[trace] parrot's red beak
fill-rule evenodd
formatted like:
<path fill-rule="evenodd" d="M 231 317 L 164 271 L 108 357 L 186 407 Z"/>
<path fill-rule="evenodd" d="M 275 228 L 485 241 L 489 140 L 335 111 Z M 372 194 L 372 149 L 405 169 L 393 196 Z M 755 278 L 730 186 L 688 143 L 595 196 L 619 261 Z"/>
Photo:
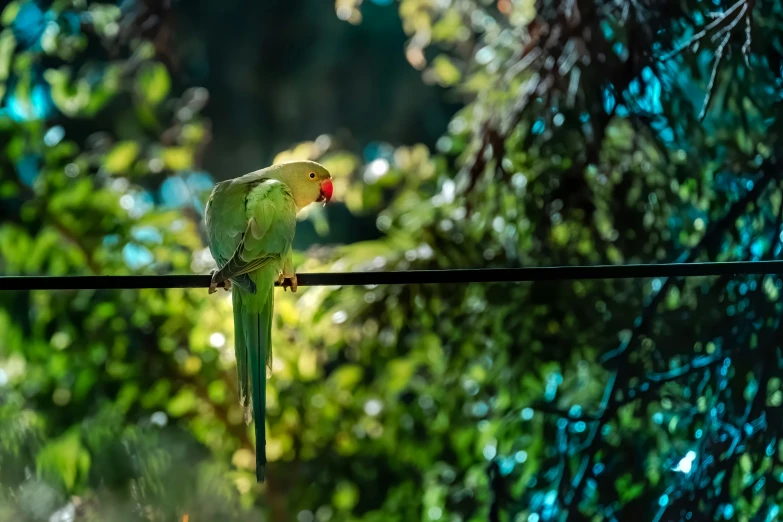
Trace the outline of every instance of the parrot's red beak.
<path fill-rule="evenodd" d="M 327 179 L 320 183 L 320 193 L 319 197 L 317 201 L 327 203 L 331 200 L 333 193 L 333 185 L 331 179 Z"/>

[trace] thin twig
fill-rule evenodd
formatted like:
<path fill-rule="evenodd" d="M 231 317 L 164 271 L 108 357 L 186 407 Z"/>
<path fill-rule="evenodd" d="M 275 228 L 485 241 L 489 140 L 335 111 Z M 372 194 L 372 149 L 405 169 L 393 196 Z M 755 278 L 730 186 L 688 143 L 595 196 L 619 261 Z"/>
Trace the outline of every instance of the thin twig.
<path fill-rule="evenodd" d="M 712 31 L 719 28 L 725 24 L 729 23 L 730 17 L 736 10 L 742 7 L 747 7 L 746 4 L 747 0 L 739 0 L 728 9 L 720 15 L 703 29 L 694 35 L 684 43 L 678 46 L 673 50 L 659 59 L 662 61 L 666 61 L 674 57 L 699 41 Z"/>
<path fill-rule="evenodd" d="M 699 121 L 703 121 L 705 117 L 711 101 L 714 84 L 717 74 L 718 69 L 723 57 L 723 51 L 730 39 L 731 34 L 726 34 L 720 45 L 718 47 L 715 52 L 715 56 L 710 78 L 707 86 L 702 109 L 699 115 Z"/>

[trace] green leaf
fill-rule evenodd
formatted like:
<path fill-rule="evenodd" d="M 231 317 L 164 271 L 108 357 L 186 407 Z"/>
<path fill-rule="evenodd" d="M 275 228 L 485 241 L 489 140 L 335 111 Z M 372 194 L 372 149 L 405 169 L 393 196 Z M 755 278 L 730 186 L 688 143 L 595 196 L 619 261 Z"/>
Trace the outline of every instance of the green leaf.
<path fill-rule="evenodd" d="M 349 364 L 341 367 L 334 371 L 330 378 L 337 386 L 338 388 L 347 389 L 353 389 L 361 380 L 363 375 L 363 371 L 361 366 L 353 364 Z"/>
<path fill-rule="evenodd" d="M 0 35 L 0 81 L 5 82 L 8 78 L 13 58 L 13 54 L 16 47 L 16 42 L 11 31 L 3 31 Z M 1 86 L 3 94 L 5 91 L 5 83 Z"/>
<path fill-rule="evenodd" d="M 73 490 L 77 485 L 77 479 L 86 480 L 90 468 L 91 460 L 89 454 L 82 444 L 77 431 L 72 431 L 46 445 L 39 453 L 36 459 L 37 472 L 61 479 L 67 490 Z"/>
<path fill-rule="evenodd" d="M 15 19 L 20 8 L 19 1 L 12 1 L 5 7 L 0 15 L 0 23 L 4 26 L 8 26 L 12 24 Z"/>
<path fill-rule="evenodd" d="M 638 497 L 644 491 L 644 483 L 634 483 L 633 479 L 628 473 L 616 480 L 615 485 L 621 502 L 626 503 Z"/>
<path fill-rule="evenodd" d="M 388 392 L 392 394 L 396 394 L 408 386 L 416 368 L 414 362 L 406 358 L 398 358 L 387 363 L 388 379 L 385 387 Z"/>
<path fill-rule="evenodd" d="M 335 507 L 341 510 L 350 510 L 358 503 L 359 493 L 357 486 L 351 482 L 343 481 L 338 484 L 333 497 L 333 503 Z"/>
<path fill-rule="evenodd" d="M 109 172 L 115 174 L 123 173 L 129 170 L 140 151 L 140 147 L 138 143 L 131 141 L 123 141 L 116 144 L 112 150 L 107 154 L 104 160 L 104 168 Z"/>
<path fill-rule="evenodd" d="M 432 27 L 432 40 L 435 42 L 443 42 L 459 40 L 465 28 L 458 10 L 450 10 Z"/>
<path fill-rule="evenodd" d="M 140 390 L 138 384 L 134 382 L 125 383 L 117 395 L 115 402 L 116 406 L 123 412 L 127 412 L 139 396 Z"/>
<path fill-rule="evenodd" d="M 137 87 L 139 92 L 144 99 L 151 104 L 156 105 L 163 101 L 169 93 L 171 82 L 169 74 L 165 66 L 160 63 L 150 63 L 142 67 L 137 78 Z"/>
<path fill-rule="evenodd" d="M 197 405 L 197 398 L 194 392 L 190 389 L 186 389 L 179 390 L 179 393 L 174 398 L 169 401 L 168 408 L 168 412 L 174 417 L 180 417 L 191 411 Z"/>
<path fill-rule="evenodd" d="M 451 86 L 456 84 L 461 78 L 461 73 L 459 70 L 448 57 L 441 55 L 433 60 L 432 69 L 440 82 L 444 86 Z"/>
<path fill-rule="evenodd" d="M 149 409 L 163 405 L 168 397 L 171 390 L 171 382 L 166 379 L 160 379 L 155 382 L 143 396 L 141 402 L 142 407 Z"/>
<path fill-rule="evenodd" d="M 171 147 L 164 149 L 162 154 L 162 158 L 165 166 L 169 169 L 175 171 L 185 170 L 191 168 L 193 161 L 192 153 L 188 148 L 182 147 Z"/>

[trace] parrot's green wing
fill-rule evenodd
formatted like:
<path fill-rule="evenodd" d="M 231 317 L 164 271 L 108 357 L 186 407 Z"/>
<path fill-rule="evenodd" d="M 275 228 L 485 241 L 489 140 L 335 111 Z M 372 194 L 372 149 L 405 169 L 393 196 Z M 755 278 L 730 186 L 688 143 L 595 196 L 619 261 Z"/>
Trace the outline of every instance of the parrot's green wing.
<path fill-rule="evenodd" d="M 208 242 L 213 255 L 221 268 L 219 272 L 223 279 L 230 279 L 235 282 L 247 277 L 252 285 L 252 291 L 248 291 L 243 283 L 234 288 L 233 299 L 235 330 L 235 348 L 239 386 L 242 404 L 247 408 L 251 389 L 253 416 L 255 420 L 257 475 L 258 481 L 263 481 L 265 464 L 265 365 L 271 366 L 271 333 L 273 310 L 273 289 L 284 259 L 290 250 L 294 235 L 296 207 L 290 190 L 284 183 L 251 174 L 216 186 L 208 204 L 206 214 Z"/>
<path fill-rule="evenodd" d="M 249 193 L 253 186 L 264 181 L 264 169 L 238 178 L 218 183 L 215 187 L 206 205 L 205 216 L 207 239 L 211 253 L 219 268 L 224 267 L 233 256 L 246 230 L 248 221 L 245 209 L 245 202 Z M 254 286 L 248 275 L 237 275 L 232 282 L 250 292 L 254 292 Z"/>

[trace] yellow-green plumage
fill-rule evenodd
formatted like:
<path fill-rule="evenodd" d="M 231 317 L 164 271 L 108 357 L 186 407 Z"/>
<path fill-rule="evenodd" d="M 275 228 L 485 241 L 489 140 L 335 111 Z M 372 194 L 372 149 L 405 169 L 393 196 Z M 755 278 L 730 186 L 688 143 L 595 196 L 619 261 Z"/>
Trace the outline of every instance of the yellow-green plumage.
<path fill-rule="evenodd" d="M 294 162 L 275 166 L 217 184 L 207 204 L 205 215 L 207 237 L 210 250 L 220 269 L 213 279 L 223 280 L 230 279 L 233 284 L 233 304 L 235 331 L 235 350 L 240 398 L 248 419 L 251 411 L 255 422 L 257 479 L 263 482 L 266 461 L 265 444 L 266 365 L 271 367 L 271 331 L 274 306 L 273 293 L 275 283 L 286 266 L 290 264 L 291 248 L 294 236 L 296 211 L 319 198 L 320 190 L 318 184 L 331 178 L 322 166 L 312 162 Z"/>

